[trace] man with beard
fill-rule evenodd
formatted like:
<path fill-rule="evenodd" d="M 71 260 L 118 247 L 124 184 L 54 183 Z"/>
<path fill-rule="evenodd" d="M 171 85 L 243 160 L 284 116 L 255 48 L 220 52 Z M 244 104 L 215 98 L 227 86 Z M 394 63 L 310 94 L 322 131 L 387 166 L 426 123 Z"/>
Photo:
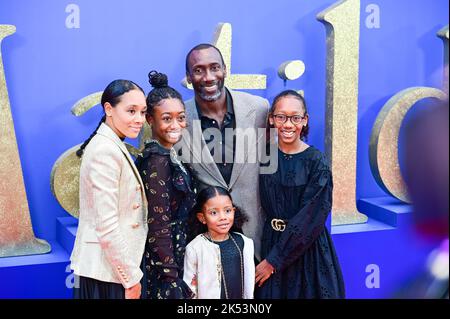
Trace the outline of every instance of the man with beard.
<path fill-rule="evenodd" d="M 224 82 L 227 75 L 227 70 L 221 53 L 218 48 L 210 44 L 199 44 L 190 50 L 186 57 L 186 74 L 188 83 L 192 84 L 195 95 L 191 100 L 185 102 L 188 128 L 178 146 L 182 151 L 181 157 L 190 169 L 198 182 L 198 192 L 207 186 L 219 186 L 228 190 L 231 194 L 234 203 L 243 209 L 247 216 L 248 220 L 243 227 L 244 234 L 253 239 L 255 244 L 255 254 L 258 259 L 264 218 L 260 204 L 258 179 L 260 147 L 265 145 L 264 131 L 269 105 L 268 100 L 247 93 L 234 91 L 226 88 Z"/>

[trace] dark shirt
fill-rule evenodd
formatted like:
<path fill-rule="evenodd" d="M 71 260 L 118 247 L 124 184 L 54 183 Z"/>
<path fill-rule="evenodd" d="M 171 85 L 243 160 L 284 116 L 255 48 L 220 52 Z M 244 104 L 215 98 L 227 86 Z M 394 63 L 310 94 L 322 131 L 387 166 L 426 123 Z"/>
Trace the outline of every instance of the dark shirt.
<path fill-rule="evenodd" d="M 209 149 L 222 176 L 228 185 L 230 182 L 233 165 L 236 142 L 234 134 L 232 134 L 233 138 L 225 138 L 227 129 L 230 135 L 236 127 L 235 113 L 234 115 L 233 103 L 231 95 L 227 89 L 225 89 L 226 93 L 226 99 L 227 111 L 224 117 L 222 125 L 220 127 L 216 120 L 203 115 L 198 105 L 196 104 L 197 111 L 201 122 L 201 126 L 205 141 Z M 220 140 L 215 141 L 214 135 L 204 133 L 206 129 L 214 129 L 220 130 L 221 135 Z M 221 156 L 217 153 L 217 160 L 214 156 L 216 151 L 221 151 Z"/>
<path fill-rule="evenodd" d="M 242 280 L 243 276 L 243 260 L 240 259 L 243 258 L 244 241 L 241 236 L 230 233 L 230 234 L 236 242 L 239 248 L 239 251 L 231 238 L 221 242 L 212 241 L 220 247 L 222 270 L 223 268 L 225 280 L 221 279 L 221 299 L 226 299 L 225 286 L 226 285 L 228 295 L 228 299 L 242 299 L 243 284 Z"/>

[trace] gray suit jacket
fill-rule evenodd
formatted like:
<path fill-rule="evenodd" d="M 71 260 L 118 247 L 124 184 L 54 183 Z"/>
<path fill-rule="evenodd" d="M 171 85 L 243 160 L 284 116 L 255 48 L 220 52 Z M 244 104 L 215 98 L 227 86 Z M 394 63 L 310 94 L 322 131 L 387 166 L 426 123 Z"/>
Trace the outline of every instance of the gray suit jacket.
<path fill-rule="evenodd" d="M 195 98 L 185 101 L 188 126 L 176 148 L 182 148 L 181 159 L 191 171 L 199 183 L 199 191 L 207 186 L 220 186 L 230 191 L 234 204 L 240 207 L 245 212 L 249 219 L 243 226 L 244 234 L 254 240 L 255 248 L 255 254 L 259 259 L 264 218 L 260 204 L 259 185 L 259 147 L 265 144 L 264 132 L 269 107 L 269 103 L 266 99 L 246 93 L 229 90 L 233 101 L 236 124 L 236 148 L 232 173 L 229 186 L 224 180 L 205 142 L 202 132 L 198 113 L 195 104 Z M 247 147 L 245 143 L 246 138 L 249 142 Z"/>

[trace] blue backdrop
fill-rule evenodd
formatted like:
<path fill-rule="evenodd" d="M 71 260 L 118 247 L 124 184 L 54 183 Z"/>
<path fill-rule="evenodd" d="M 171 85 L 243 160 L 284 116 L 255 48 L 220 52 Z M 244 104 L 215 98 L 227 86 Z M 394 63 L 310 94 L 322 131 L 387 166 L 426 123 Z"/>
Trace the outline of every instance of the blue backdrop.
<path fill-rule="evenodd" d="M 167 73 L 171 84 L 187 99 L 193 96 L 192 92 L 179 84 L 184 76 L 185 55 L 192 46 L 202 42 L 210 42 L 218 22 L 230 22 L 233 28 L 232 73 L 267 75 L 267 89 L 248 91 L 270 100 L 285 87 L 304 90 L 309 107 L 311 128 L 309 142 L 323 151 L 324 147 L 326 56 L 326 35 L 324 25 L 315 19 L 317 14 L 337 1 L 331 0 L 302 1 L 294 0 L 270 1 L 247 0 L 211 1 L 206 0 L 158 1 L 75 0 L 71 1 L 51 0 L 0 0 L 0 24 L 16 25 L 16 33 L 4 39 L 2 47 L 3 61 L 33 226 L 37 237 L 52 240 L 57 236 L 57 217 L 68 216 L 50 192 L 50 172 L 55 161 L 65 150 L 83 141 L 96 126 L 101 115 L 101 107 L 94 108 L 81 117 L 74 117 L 69 111 L 76 101 L 94 92 L 102 90 L 112 79 L 123 78 L 134 80 L 148 92 L 147 73 L 153 69 Z M 401 90 L 413 86 L 442 87 L 443 43 L 435 34 L 448 23 L 448 1 L 442 0 L 361 1 L 360 69 L 358 125 L 357 199 L 387 196 L 375 182 L 369 167 L 369 141 L 371 130 L 377 115 L 386 101 Z M 306 65 L 305 75 L 285 85 L 277 75 L 277 68 L 283 61 L 301 59 Z M 65 10 L 70 3 L 78 5 L 80 12 L 80 28 L 66 28 L 66 19 L 69 14 Z M 372 4 L 378 5 L 380 12 L 380 28 L 369 28 L 366 24 L 366 7 Z M 352 241 L 348 241 L 349 246 L 337 245 L 340 250 L 351 249 Z M 355 292 L 352 297 L 363 296 Z"/>

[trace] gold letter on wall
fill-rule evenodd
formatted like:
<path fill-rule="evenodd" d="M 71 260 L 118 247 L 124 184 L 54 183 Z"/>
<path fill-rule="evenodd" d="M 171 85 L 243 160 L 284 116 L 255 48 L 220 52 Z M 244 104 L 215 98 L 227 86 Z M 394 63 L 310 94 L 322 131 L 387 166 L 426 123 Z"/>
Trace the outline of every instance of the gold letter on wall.
<path fill-rule="evenodd" d="M 401 91 L 391 98 L 383 107 L 378 115 L 371 133 L 370 144 L 370 166 L 374 177 L 378 185 L 389 194 L 404 202 L 409 202 L 406 186 L 402 177 L 399 164 L 398 153 L 398 142 L 401 125 L 406 114 L 411 107 L 421 99 L 433 97 L 444 100 L 447 95 L 442 91 L 434 88 L 422 87 L 413 87 Z"/>
<path fill-rule="evenodd" d="M 356 169 L 357 147 L 358 93 L 359 56 L 360 0 L 350 0 L 339 2 L 317 15 L 318 20 L 325 24 L 327 35 L 327 65 L 326 118 L 326 138 L 325 143 L 327 155 L 331 162 L 334 186 L 333 191 L 332 225 L 363 223 L 367 221 L 367 217 L 357 211 L 356 202 Z"/>
<path fill-rule="evenodd" d="M 2 59 L 0 50 L 0 163 L 0 257 L 48 253 L 52 249 L 46 241 L 36 238 L 33 232 L 20 161 L 7 89 Z M 15 27 L 11 25 L 0 25 L 0 48 L 2 40 L 15 32 Z"/>
<path fill-rule="evenodd" d="M 372 132 L 370 142 L 370 167 L 377 183 L 381 188 L 391 195 L 404 202 L 409 202 L 406 185 L 401 175 L 398 156 L 398 142 L 401 125 L 406 114 L 412 106 L 419 101 L 426 98 L 435 98 L 445 100 L 448 96 L 448 36 L 448 25 L 438 32 L 438 36 L 442 38 L 444 42 L 444 64 L 443 89 L 444 91 L 428 87 L 414 87 L 403 90 L 391 98 L 383 107 L 376 119 Z"/>

